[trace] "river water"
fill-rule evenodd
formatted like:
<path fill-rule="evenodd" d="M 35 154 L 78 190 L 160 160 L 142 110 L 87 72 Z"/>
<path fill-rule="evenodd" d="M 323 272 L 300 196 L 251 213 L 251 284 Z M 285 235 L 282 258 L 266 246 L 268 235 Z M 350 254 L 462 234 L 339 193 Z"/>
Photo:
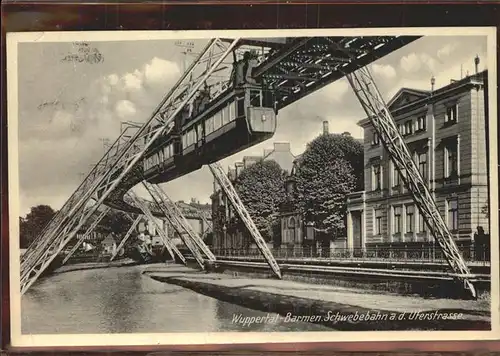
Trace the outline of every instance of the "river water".
<path fill-rule="evenodd" d="M 248 326 L 233 322 L 233 316 L 240 314 L 250 317 L 267 316 L 268 314 L 239 306 L 199 294 L 184 288 L 155 281 L 141 274 L 141 266 L 76 271 L 56 274 L 38 282 L 22 297 L 22 334 L 63 334 L 138 333 L 206 332 L 251 331 L 256 332 L 289 331 L 311 331 L 332 330 L 322 326 L 306 323 L 284 323 L 282 317 L 273 323 L 258 323 Z"/>

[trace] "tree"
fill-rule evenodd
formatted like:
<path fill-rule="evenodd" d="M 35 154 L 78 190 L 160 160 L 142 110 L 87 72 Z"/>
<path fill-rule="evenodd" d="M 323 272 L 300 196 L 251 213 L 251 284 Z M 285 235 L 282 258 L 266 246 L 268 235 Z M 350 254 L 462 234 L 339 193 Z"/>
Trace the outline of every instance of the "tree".
<path fill-rule="evenodd" d="M 27 248 L 39 235 L 45 227 L 50 221 L 54 216 L 56 212 L 48 205 L 39 205 L 31 208 L 30 213 L 27 214 L 25 218 L 20 217 L 20 248 Z"/>
<path fill-rule="evenodd" d="M 318 238 L 326 243 L 337 236 L 345 235 L 346 195 L 363 187 L 363 149 L 362 144 L 347 134 L 328 134 L 322 135 L 310 142 L 300 160 L 296 174 L 296 185 L 295 202 L 296 206 L 303 214 L 307 222 L 313 222 L 315 227 Z"/>
<path fill-rule="evenodd" d="M 243 170 L 235 182 L 235 188 L 242 202 L 245 206 L 257 227 L 266 241 L 272 240 L 273 236 L 273 225 L 276 221 L 280 205 L 285 197 L 285 173 L 276 161 L 270 160 L 256 163 Z"/>
<path fill-rule="evenodd" d="M 95 229 L 96 232 L 101 233 L 107 234 L 112 233 L 119 235 L 125 235 L 128 230 L 132 224 L 132 221 L 123 212 L 114 210 L 110 210 L 102 219 Z"/>

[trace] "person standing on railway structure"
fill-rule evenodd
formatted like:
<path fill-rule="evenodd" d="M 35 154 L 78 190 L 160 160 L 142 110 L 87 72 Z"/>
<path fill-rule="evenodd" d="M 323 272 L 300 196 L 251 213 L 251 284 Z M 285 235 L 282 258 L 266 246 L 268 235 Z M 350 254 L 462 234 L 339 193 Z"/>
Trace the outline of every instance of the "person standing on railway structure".
<path fill-rule="evenodd" d="M 258 84 L 251 74 L 253 74 L 253 70 L 258 64 L 256 52 L 252 51 L 246 51 L 243 56 L 243 59 L 234 63 L 233 73 L 232 75 L 234 87 L 238 87 L 247 84 L 257 85 Z"/>

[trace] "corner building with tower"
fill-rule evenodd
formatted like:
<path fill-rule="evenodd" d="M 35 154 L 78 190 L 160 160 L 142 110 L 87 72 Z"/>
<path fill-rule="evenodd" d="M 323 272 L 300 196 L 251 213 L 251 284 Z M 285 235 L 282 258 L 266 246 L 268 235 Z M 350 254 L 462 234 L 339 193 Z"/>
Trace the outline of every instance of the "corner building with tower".
<path fill-rule="evenodd" d="M 420 172 L 434 197 L 440 213 L 455 239 L 460 251 L 469 253 L 477 240 L 489 234 L 488 203 L 488 124 L 487 71 L 477 72 L 473 75 L 454 81 L 439 89 L 434 89 L 434 79 L 431 79 L 431 90 L 427 91 L 403 88 L 387 103 L 398 128 L 405 141 Z M 411 196 L 404 186 L 400 174 L 396 169 L 368 119 L 366 118 L 357 123 L 364 129 L 364 191 L 350 193 L 347 202 L 347 247 L 359 254 L 370 251 L 385 254 L 391 251 L 412 251 L 418 255 L 429 250 L 435 243 Z"/>

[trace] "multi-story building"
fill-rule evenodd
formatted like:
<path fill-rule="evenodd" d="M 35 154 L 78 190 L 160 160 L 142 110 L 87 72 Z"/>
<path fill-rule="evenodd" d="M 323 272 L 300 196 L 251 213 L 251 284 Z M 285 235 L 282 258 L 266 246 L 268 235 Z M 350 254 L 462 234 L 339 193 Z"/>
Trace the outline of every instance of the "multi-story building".
<path fill-rule="evenodd" d="M 213 242 L 214 249 L 244 249 L 250 246 L 252 243 L 246 229 L 242 229 L 233 224 L 236 213 L 228 199 L 218 185 L 214 180 L 214 192 L 211 197 L 212 201 L 212 215 L 214 235 Z M 286 142 L 275 142 L 273 149 L 265 149 L 262 156 L 245 156 L 242 161 L 235 163 L 234 168 L 230 167 L 228 170 L 228 176 L 233 184 L 241 172 L 253 164 L 262 161 L 274 160 L 285 171 L 289 174 L 292 170 L 296 156 L 292 155 L 290 143 Z"/>
<path fill-rule="evenodd" d="M 459 245 L 470 246 L 476 232 L 488 233 L 488 216 L 486 211 L 488 198 L 487 101 L 487 70 L 456 81 L 434 91 L 434 79 L 431 80 L 431 90 L 427 91 L 403 88 L 388 102 L 388 106 L 423 178 L 434 197 L 440 212 Z M 415 205 L 412 197 L 403 185 L 400 174 L 395 168 L 386 151 L 383 147 L 367 117 L 358 123 L 364 130 L 365 191 L 350 194 L 348 198 L 348 247 L 367 250 L 374 247 L 401 247 L 422 246 L 433 242 L 425 222 Z"/>
<path fill-rule="evenodd" d="M 211 215 L 211 208 L 210 204 L 201 204 L 193 198 L 190 203 L 188 203 L 181 201 L 176 202 L 176 205 L 194 232 L 202 237 L 206 237 L 206 235 L 209 230 L 212 218 Z M 157 231 L 156 226 L 160 226 L 166 233 L 177 244 L 181 244 L 178 234 L 165 219 L 156 219 L 156 223 L 153 222 L 145 219 L 139 223 L 138 230 L 140 232 L 144 232 L 151 236 L 153 245 L 161 245 L 163 244 L 162 240 Z"/>

